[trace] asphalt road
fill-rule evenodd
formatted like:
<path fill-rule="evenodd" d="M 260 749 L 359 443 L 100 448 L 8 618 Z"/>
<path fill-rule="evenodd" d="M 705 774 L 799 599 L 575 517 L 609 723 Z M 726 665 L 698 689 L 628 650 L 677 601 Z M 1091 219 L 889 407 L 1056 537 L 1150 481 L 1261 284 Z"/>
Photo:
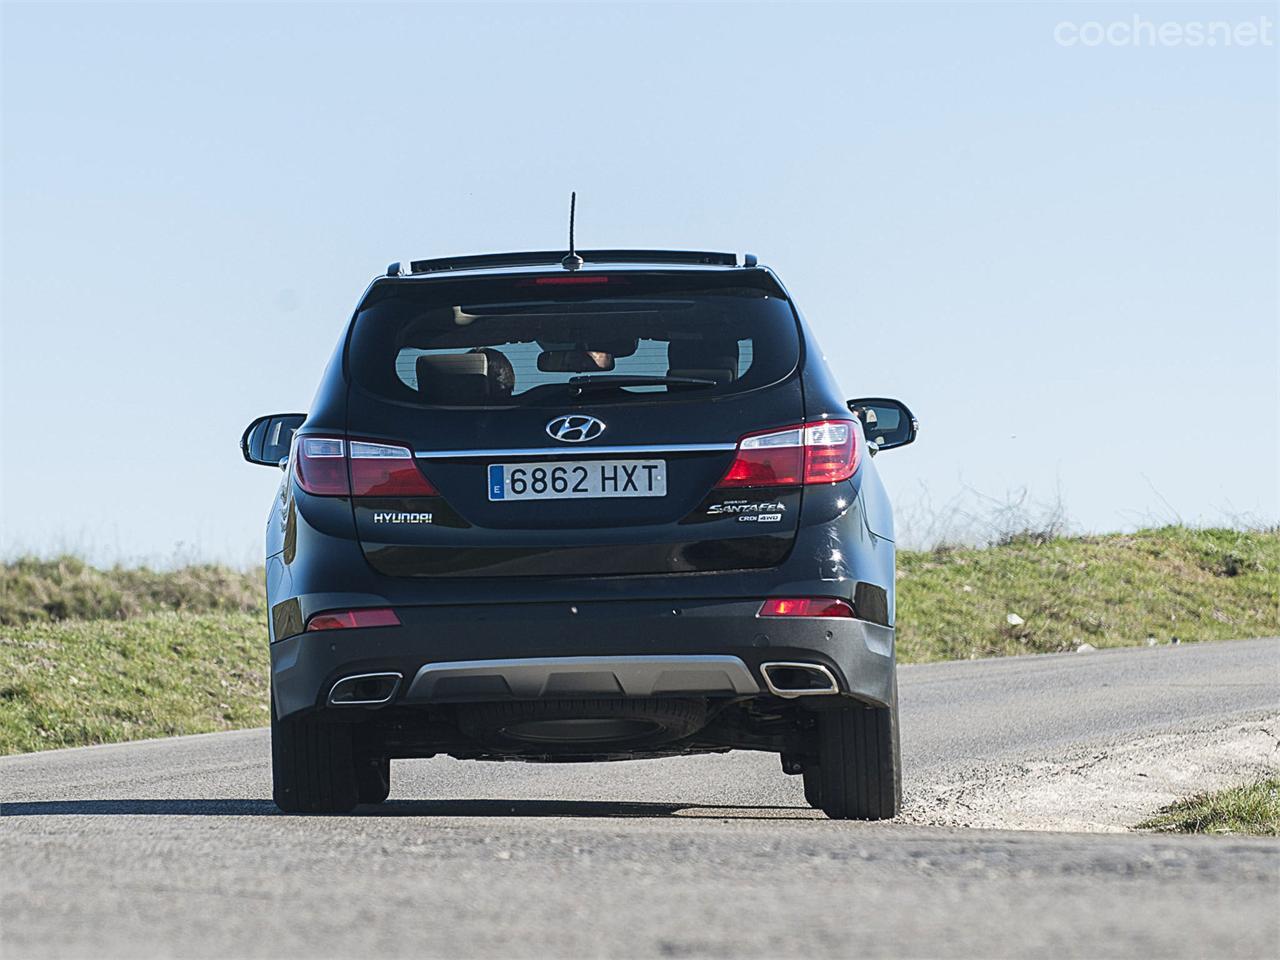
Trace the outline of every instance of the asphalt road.
<path fill-rule="evenodd" d="M 268 736 L 263 730 L 0 758 L 0 952 L 5 956 L 361 957 L 504 956 L 1276 956 L 1280 946 L 1280 840 L 1000 831 L 827 822 L 803 804 L 799 778 L 782 776 L 776 758 L 748 753 L 607 765 L 548 766 L 427 760 L 395 763 L 392 800 L 349 817 L 302 818 L 279 815 L 269 800 Z M 1049 760 L 1069 750 L 1277 715 L 1280 711 L 1280 639 L 907 667 L 901 677 L 906 792 L 926 793 L 931 784 L 996 762 Z"/>

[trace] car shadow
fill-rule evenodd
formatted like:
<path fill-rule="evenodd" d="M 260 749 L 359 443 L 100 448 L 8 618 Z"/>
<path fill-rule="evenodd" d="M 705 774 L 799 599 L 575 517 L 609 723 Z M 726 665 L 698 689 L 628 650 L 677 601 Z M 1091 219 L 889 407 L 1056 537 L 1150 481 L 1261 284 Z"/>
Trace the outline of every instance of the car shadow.
<path fill-rule="evenodd" d="M 676 803 L 569 800 L 392 800 L 376 805 L 362 804 L 348 816 L 385 817 L 642 818 L 770 819 L 815 819 L 822 815 L 807 807 L 747 806 Z M 0 817 L 69 816 L 287 816 L 267 799 L 82 799 L 45 801 L 11 801 L 0 803 Z"/>

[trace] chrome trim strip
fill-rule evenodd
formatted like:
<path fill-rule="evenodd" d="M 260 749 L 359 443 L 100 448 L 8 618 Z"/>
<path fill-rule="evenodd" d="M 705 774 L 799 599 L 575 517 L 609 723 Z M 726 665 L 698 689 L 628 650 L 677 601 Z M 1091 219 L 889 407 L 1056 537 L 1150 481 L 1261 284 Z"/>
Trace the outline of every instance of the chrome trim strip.
<path fill-rule="evenodd" d="M 838 683 L 829 669 L 825 665 L 814 663 L 790 662 L 766 662 L 760 664 L 760 672 L 769 691 L 776 696 L 787 699 L 805 696 L 826 695 L 834 695 L 840 692 Z M 783 690 L 776 688 L 769 674 L 769 669 L 774 667 L 788 669 L 798 669 L 822 674 L 830 684 L 829 688 L 821 689 Z"/>
<path fill-rule="evenodd" d="M 688 444 L 598 446 L 593 447 L 579 446 L 528 448 L 499 448 L 432 451 L 415 451 L 415 457 L 426 459 L 513 457 L 570 456 L 577 458 L 587 454 L 639 454 L 705 452 L 728 452 L 736 449 L 736 443 L 694 443 Z"/>
<path fill-rule="evenodd" d="M 331 687 L 327 700 L 327 705 L 332 707 L 365 706 L 382 705 L 391 701 L 399 690 L 403 677 L 402 673 L 391 671 L 370 673 L 345 676 L 336 681 Z M 395 680 L 391 692 L 384 698 L 376 700 L 363 700 L 333 701 L 333 695 L 338 686 L 346 682 L 372 678 L 386 678 L 394 676 Z"/>
<path fill-rule="evenodd" d="M 609 693 L 630 696 L 676 695 L 697 692 L 730 695 L 759 694 L 760 686 L 742 659 L 732 655 L 636 655 L 632 656 L 587 656 L 441 662 L 426 664 L 418 670 L 403 700 L 431 700 L 439 679 L 500 677 L 513 696 L 524 698 L 567 695 L 554 689 L 554 679 L 577 675 L 587 685 L 609 678 L 610 690 L 574 690 L 578 696 Z"/>

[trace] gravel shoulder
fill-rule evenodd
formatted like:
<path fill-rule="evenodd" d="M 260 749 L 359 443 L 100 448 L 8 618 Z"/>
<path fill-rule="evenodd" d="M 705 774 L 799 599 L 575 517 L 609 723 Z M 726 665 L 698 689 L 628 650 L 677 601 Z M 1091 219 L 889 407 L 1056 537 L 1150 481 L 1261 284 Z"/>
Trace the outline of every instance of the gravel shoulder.
<path fill-rule="evenodd" d="M 1054 759 L 1034 759 L 1011 763 L 976 764 L 964 773 L 916 784 L 900 818 L 905 822 L 943 826 L 1079 832 L 1122 832 L 1131 829 L 1171 802 L 1201 793 L 1259 781 L 1280 773 L 1280 714 L 1255 721 L 1217 725 L 1202 731 L 1155 735 L 1074 750 Z"/>

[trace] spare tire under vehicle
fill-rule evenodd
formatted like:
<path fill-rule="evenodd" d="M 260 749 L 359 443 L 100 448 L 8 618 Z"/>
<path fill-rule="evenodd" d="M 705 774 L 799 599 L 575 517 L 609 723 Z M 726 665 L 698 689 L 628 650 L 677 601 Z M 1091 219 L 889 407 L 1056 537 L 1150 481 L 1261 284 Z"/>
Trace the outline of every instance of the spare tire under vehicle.
<path fill-rule="evenodd" d="M 707 710 L 705 701 L 678 699 L 620 698 L 535 701 L 485 702 L 460 705 L 458 709 L 458 726 L 465 734 L 481 743 L 502 743 L 540 753 L 565 753 L 598 752 L 603 748 L 637 748 L 657 745 L 688 737 L 706 723 Z"/>

